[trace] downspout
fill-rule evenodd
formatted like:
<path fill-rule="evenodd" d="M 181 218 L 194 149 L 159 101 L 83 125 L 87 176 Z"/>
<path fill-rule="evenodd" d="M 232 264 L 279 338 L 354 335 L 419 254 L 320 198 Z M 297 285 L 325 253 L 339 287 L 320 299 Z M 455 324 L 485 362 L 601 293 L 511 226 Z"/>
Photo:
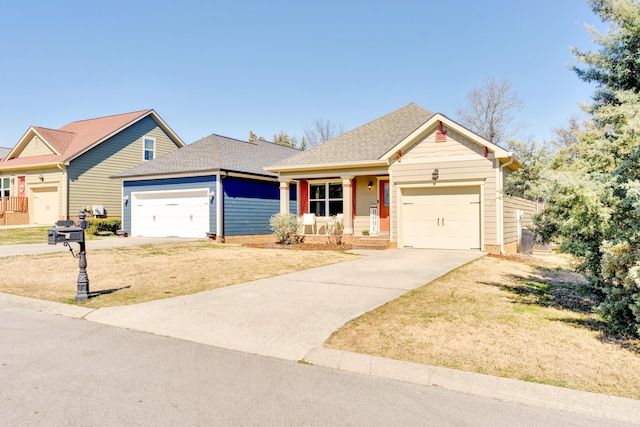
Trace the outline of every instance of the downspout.
<path fill-rule="evenodd" d="M 69 219 L 68 210 L 69 209 L 68 202 L 68 182 L 66 170 L 64 163 L 59 163 L 56 165 L 62 172 L 62 178 L 61 184 L 62 182 L 63 204 L 63 219 L 67 220 Z"/>
<path fill-rule="evenodd" d="M 223 201 L 224 197 L 224 193 L 222 180 L 228 176 L 228 172 L 225 172 L 224 177 L 221 172 L 221 170 L 217 175 L 215 196 L 216 204 L 216 228 L 217 238 L 219 242 L 223 243 L 225 242 L 224 231 L 224 205 Z"/>
<path fill-rule="evenodd" d="M 498 215 L 499 217 L 498 224 L 500 248 L 500 253 L 503 255 L 507 254 L 504 248 L 504 167 L 505 167 L 511 164 L 516 160 L 512 152 L 508 152 L 509 160 L 503 164 L 499 166 L 500 174 L 498 186 L 499 190 L 499 195 L 498 200 L 499 204 L 498 209 Z"/>

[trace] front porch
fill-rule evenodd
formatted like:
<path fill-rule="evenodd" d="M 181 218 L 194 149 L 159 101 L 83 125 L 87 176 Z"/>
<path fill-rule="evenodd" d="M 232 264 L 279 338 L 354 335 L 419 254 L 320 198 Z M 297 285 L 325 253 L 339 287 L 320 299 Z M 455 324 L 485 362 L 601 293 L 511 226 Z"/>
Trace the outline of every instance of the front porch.
<path fill-rule="evenodd" d="M 28 198 L 26 197 L 5 196 L 0 198 L 0 225 L 23 225 L 29 223 Z"/>
<path fill-rule="evenodd" d="M 388 235 L 372 236 L 335 235 L 301 234 L 300 237 L 303 238 L 303 244 L 311 244 L 316 245 L 329 244 L 333 245 L 339 242 L 344 245 L 346 249 L 379 250 L 393 249 L 397 247 L 395 242 L 390 242 Z"/>
<path fill-rule="evenodd" d="M 296 212 L 303 222 L 300 233 L 306 235 L 319 235 L 323 236 L 338 235 L 360 237 L 369 235 L 383 237 L 388 241 L 393 240 L 391 234 L 390 210 L 391 198 L 389 175 L 381 171 L 359 175 L 340 176 L 319 174 L 312 178 L 280 178 L 280 205 L 282 213 L 289 213 L 289 189 L 291 185 L 297 186 L 298 202 Z"/>

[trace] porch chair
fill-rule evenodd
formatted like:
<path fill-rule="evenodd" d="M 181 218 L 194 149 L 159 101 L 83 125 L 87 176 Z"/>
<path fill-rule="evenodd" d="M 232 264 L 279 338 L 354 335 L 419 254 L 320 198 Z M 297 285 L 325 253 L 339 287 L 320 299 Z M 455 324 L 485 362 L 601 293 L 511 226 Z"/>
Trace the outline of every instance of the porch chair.
<path fill-rule="evenodd" d="M 305 231 L 307 226 L 311 226 L 313 234 L 315 234 L 316 226 L 316 218 L 314 213 L 306 213 L 308 214 L 303 214 L 302 229 L 302 233 L 305 234 Z"/>

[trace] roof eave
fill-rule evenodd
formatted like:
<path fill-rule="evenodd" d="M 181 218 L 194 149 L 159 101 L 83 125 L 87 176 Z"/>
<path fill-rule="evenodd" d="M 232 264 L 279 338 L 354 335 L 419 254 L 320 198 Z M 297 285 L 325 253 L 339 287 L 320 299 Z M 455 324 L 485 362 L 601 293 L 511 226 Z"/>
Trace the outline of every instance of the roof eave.
<path fill-rule="evenodd" d="M 179 147 L 183 147 L 186 145 L 160 117 L 152 108 L 145 113 L 128 123 L 120 127 L 88 146 L 83 148 L 81 151 L 71 154 L 65 161 L 71 161 L 90 150 L 96 146 L 145 118 L 149 116 L 152 116 L 160 126 L 174 141 L 178 143 Z"/>
<path fill-rule="evenodd" d="M 341 162 L 315 164 L 283 166 L 272 166 L 263 168 L 264 170 L 276 173 L 297 172 L 306 171 L 329 170 L 339 169 L 358 168 L 374 167 L 387 166 L 387 162 L 380 160 L 367 160 L 365 161 Z"/>
<path fill-rule="evenodd" d="M 380 159 L 390 163 L 395 156 L 398 150 L 402 151 L 414 143 L 423 136 L 440 121 L 446 124 L 449 128 L 466 137 L 472 141 L 482 146 L 486 146 L 490 151 L 494 152 L 496 158 L 501 159 L 508 159 L 512 157 L 512 153 L 505 150 L 462 126 L 440 113 L 435 113 L 430 119 L 384 154 Z"/>

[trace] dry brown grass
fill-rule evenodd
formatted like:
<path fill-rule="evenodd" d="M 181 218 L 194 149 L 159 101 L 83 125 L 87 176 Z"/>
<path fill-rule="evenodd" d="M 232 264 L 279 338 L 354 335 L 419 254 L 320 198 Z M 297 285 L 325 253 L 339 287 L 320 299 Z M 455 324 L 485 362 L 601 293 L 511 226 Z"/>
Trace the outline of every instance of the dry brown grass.
<path fill-rule="evenodd" d="M 432 365 L 639 399 L 640 395 L 640 340 L 608 338 L 602 324 L 592 310 L 594 302 L 580 294 L 582 278 L 558 266 L 558 259 L 536 260 L 543 266 L 492 257 L 484 257 L 351 322 L 333 335 L 325 345 L 332 348 Z"/>
<path fill-rule="evenodd" d="M 90 282 L 90 292 L 103 293 L 81 305 L 88 307 L 102 307 L 132 304 L 204 291 L 239 283 L 352 259 L 354 255 L 331 251 L 306 251 L 279 249 L 259 249 L 201 241 L 176 244 L 150 245 L 87 252 L 87 271 Z M 79 262 L 67 252 L 43 255 L 2 258 L 4 275 L 0 278 L 0 292 L 59 302 L 74 303 Z"/>

